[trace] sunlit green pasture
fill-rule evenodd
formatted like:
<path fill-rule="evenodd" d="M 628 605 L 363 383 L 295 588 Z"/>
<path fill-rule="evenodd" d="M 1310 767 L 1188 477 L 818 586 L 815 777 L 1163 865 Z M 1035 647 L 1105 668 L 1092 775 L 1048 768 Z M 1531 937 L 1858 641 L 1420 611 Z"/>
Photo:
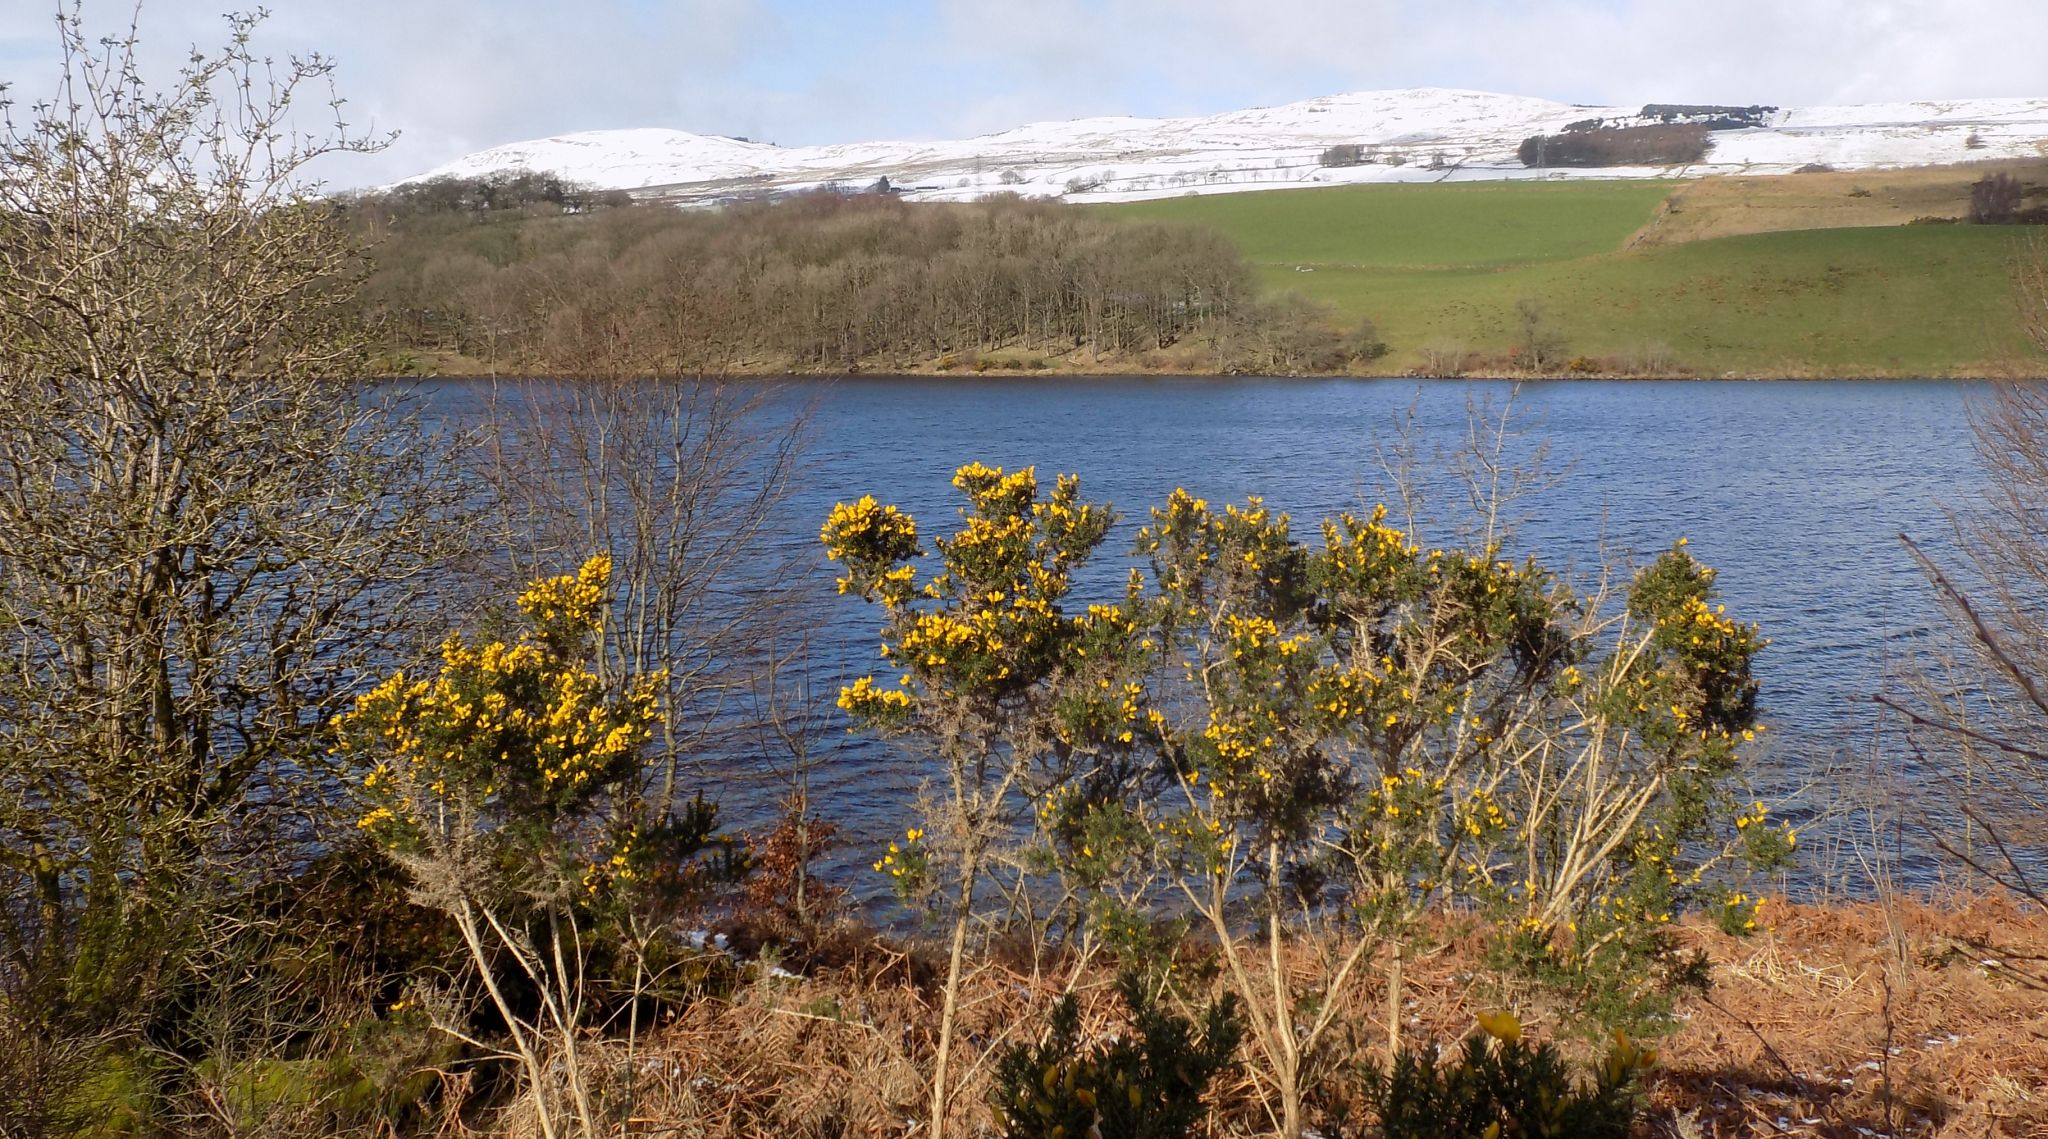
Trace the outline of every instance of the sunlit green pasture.
<path fill-rule="evenodd" d="M 1134 218 L 1204 222 L 1237 239 L 1271 292 L 1294 291 L 1329 305 L 1343 325 L 1370 316 L 1394 351 L 1376 367 L 1401 372 L 1423 367 L 1426 350 L 1461 348 L 1480 356 L 1504 353 L 1520 338 L 1517 302 L 1540 301 L 1545 323 L 1572 355 L 1619 360 L 1660 359 L 1699 374 L 1834 375 L 1973 375 L 2006 370 L 2027 356 L 2011 295 L 2010 262 L 2021 230 L 1964 226 L 1896 226 L 1800 230 L 1627 248 L 1675 183 L 1582 181 L 1365 187 L 1210 196 L 1108 207 Z"/>

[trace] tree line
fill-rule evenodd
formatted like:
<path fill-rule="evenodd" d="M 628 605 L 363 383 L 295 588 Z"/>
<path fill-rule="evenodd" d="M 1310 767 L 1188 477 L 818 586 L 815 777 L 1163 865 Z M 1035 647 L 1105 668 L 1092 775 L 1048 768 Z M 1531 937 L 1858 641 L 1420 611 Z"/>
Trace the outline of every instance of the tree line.
<path fill-rule="evenodd" d="M 1518 159 L 1527 167 L 1577 167 L 1654 166 L 1683 165 L 1702 161 L 1712 145 L 1707 125 L 1661 125 L 1628 127 L 1598 127 L 1524 139 L 1518 148 Z"/>
<path fill-rule="evenodd" d="M 1261 299 L 1242 253 L 1225 236 L 1199 226 L 1124 223 L 1101 214 L 1008 197 L 971 204 L 911 204 L 886 194 L 821 191 L 691 212 L 566 189 L 555 179 L 529 176 L 431 182 L 343 200 L 339 206 L 360 233 L 378 244 L 362 303 L 390 355 L 455 352 L 494 370 L 527 370 L 559 375 L 849 371 L 932 366 L 988 354 L 1093 365 L 1173 349 L 1193 366 L 1224 371 L 1335 371 L 1380 351 L 1370 330 L 1341 337 L 1327 311 L 1291 298 Z"/>

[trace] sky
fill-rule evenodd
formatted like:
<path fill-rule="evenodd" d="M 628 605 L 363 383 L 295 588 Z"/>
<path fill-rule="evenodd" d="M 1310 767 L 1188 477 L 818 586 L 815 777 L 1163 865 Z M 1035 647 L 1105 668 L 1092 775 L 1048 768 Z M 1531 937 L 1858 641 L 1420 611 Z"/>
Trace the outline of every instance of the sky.
<path fill-rule="evenodd" d="M 2048 95 L 2048 0 L 271 0 L 254 47 L 277 57 L 319 51 L 336 61 L 336 84 L 356 128 L 400 134 L 381 154 L 338 157 L 317 172 L 338 188 L 392 181 L 489 146 L 581 130 L 656 126 L 790 144 L 968 137 L 1033 121 L 1097 115 L 1195 116 L 1351 91 L 1418 86 L 1455 87 L 1603 105 L 1679 102 L 1793 105 Z M 0 79 L 26 104 L 54 87 L 56 0 L 0 0 Z M 139 12 L 143 54 L 152 77 L 169 77 L 192 47 L 218 44 L 230 0 L 145 0 Z M 83 0 L 86 25 L 104 33 L 126 28 L 134 0 Z"/>

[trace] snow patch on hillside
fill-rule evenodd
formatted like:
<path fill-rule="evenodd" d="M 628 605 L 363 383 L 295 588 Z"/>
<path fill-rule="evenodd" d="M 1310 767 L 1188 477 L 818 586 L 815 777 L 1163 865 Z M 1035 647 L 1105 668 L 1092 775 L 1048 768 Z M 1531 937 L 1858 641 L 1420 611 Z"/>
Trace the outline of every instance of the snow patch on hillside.
<path fill-rule="evenodd" d="M 1640 121 L 1640 108 L 1574 106 L 1542 99 L 1429 88 L 1355 93 L 1203 117 L 1155 119 L 1104 117 L 1037 123 L 961 141 L 859 143 L 797 148 L 663 129 L 592 131 L 490 148 L 418 176 L 476 176 L 508 168 L 547 171 L 581 183 L 682 203 L 712 202 L 824 186 L 864 187 L 886 177 L 897 191 L 914 200 L 965 200 L 996 192 L 1103 202 L 1254 190 L 1367 183 L 1553 178 L 1619 178 L 1788 173 L 1810 164 L 1860 169 L 2048 156 L 2048 99 L 1961 100 L 1784 109 L 1765 116 L 1761 127 L 1714 131 L 1707 161 L 1680 168 L 1530 170 L 1516 158 L 1521 140 L 1584 120 Z M 1338 143 L 1366 146 L 1370 160 L 1355 167 L 1323 167 L 1321 153 Z"/>
<path fill-rule="evenodd" d="M 656 127 L 585 132 L 499 146 L 474 153 L 429 172 L 421 178 L 441 176 L 472 177 L 510 168 L 552 172 L 601 189 L 636 189 L 661 182 L 744 178 L 773 163 L 781 149 L 770 145 Z"/>

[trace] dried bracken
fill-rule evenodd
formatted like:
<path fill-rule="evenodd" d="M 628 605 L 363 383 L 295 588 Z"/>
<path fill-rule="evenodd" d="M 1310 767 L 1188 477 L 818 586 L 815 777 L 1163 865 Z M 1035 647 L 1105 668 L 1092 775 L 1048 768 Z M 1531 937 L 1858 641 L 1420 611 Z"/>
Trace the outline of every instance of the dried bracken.
<path fill-rule="evenodd" d="M 1711 995 L 1682 1004 L 1682 1026 L 1656 1049 L 1643 1135 L 1836 1139 L 2032 1139 L 2048 1128 L 2048 972 L 2039 947 L 2048 944 L 2048 917 L 2007 897 L 1826 905 L 1771 904 L 1767 927 L 1750 938 L 1735 938 L 1704 922 L 1683 922 L 1678 935 L 1713 958 L 1718 981 Z M 661 1028 L 647 1055 L 642 1123 L 696 1135 L 882 1136 L 899 1134 L 921 1116 L 937 1016 L 935 970 L 874 943 L 860 963 L 800 977 L 765 978 L 732 999 L 699 1001 Z M 1067 978 L 981 962 L 962 986 L 957 1123 L 970 1132 L 987 1125 L 988 1056 L 1045 1032 Z M 1449 1042 L 1509 1022 L 1482 999 L 1476 942 L 1450 939 L 1441 950 L 1412 960 L 1401 1009 L 1411 1038 Z M 1340 1012 L 1339 1052 L 1310 1098 L 1324 1111 L 1358 1093 L 1348 1073 L 1382 1054 L 1384 989 L 1373 983 L 1357 987 Z M 1218 1137 L 1271 1134 L 1253 1082 L 1241 1076 L 1217 1087 L 1199 1134 Z M 1100 967 L 1078 980 L 1084 1040 L 1099 1040 L 1120 1021 L 1111 969 Z M 1557 1008 L 1532 1000 L 1514 1030 L 1563 1044 L 1568 1054 L 1590 1063 L 1609 1045 L 1579 1038 Z M 1904 959 L 1887 995 L 1887 964 Z M 1312 969 L 1309 955 L 1296 953 L 1294 967 Z M 1190 945 L 1189 964 L 1207 951 Z"/>

